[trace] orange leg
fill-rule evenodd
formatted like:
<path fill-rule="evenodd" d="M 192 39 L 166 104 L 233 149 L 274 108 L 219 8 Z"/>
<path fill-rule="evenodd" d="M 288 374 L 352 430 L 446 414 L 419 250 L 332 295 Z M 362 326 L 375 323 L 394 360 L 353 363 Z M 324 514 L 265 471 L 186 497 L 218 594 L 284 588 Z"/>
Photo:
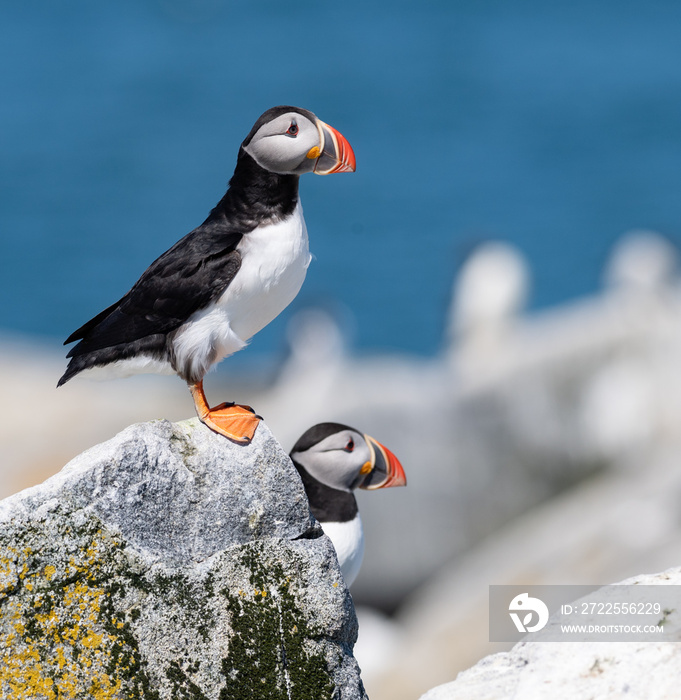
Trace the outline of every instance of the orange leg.
<path fill-rule="evenodd" d="M 189 386 L 195 405 L 198 417 L 210 429 L 238 443 L 245 444 L 250 443 L 261 418 L 255 414 L 250 407 L 236 404 L 224 403 L 211 409 L 208 405 L 203 388 L 203 382 L 199 381 L 195 384 Z"/>

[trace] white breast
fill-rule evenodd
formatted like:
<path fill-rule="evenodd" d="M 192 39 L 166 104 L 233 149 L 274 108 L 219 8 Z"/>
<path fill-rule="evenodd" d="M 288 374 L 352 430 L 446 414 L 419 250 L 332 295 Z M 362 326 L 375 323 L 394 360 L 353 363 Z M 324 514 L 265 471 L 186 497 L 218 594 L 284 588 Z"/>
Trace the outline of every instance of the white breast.
<path fill-rule="evenodd" d="M 242 265 L 234 280 L 218 303 L 228 317 L 232 330 L 245 342 L 274 319 L 297 295 L 305 278 L 310 259 L 307 231 L 300 201 L 292 214 L 285 221 L 256 229 L 244 236 L 238 248 L 242 256 Z"/>
<path fill-rule="evenodd" d="M 332 540 L 345 582 L 349 586 L 353 583 L 359 572 L 362 562 L 364 550 L 364 539 L 362 525 L 359 512 L 352 521 L 344 522 L 329 522 L 321 524 L 325 534 Z"/>
<path fill-rule="evenodd" d="M 230 285 L 217 302 L 193 315 L 176 336 L 174 346 L 178 365 L 199 368 L 201 375 L 209 369 L 210 365 L 243 348 L 251 337 L 274 319 L 295 298 L 303 283 L 310 260 L 307 231 L 299 201 L 293 213 L 286 220 L 257 228 L 245 235 L 237 248 L 242 257 L 241 267 Z"/>

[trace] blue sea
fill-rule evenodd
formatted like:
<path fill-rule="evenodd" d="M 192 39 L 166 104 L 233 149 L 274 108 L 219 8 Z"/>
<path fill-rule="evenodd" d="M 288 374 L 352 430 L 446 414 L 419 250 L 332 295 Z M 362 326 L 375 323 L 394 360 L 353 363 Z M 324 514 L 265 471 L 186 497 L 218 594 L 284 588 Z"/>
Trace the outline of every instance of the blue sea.
<path fill-rule="evenodd" d="M 278 103 L 306 107 L 342 132 L 356 150 L 357 173 L 301 179 L 301 191 L 314 259 L 302 292 L 288 311 L 255 338 L 248 353 L 265 356 L 282 352 L 287 321 L 296 310 L 320 303 L 339 316 L 357 352 L 399 351 L 428 356 L 439 351 L 453 277 L 475 245 L 490 238 L 512 242 L 527 257 L 532 271 L 531 309 L 550 307 L 598 291 L 604 262 L 617 238 L 631 228 L 652 228 L 681 243 L 681 3 L 668 0 L 586 2 L 407 0 L 326 2 L 322 0 L 225 2 L 218 0 L 2 0 L 0 16 L 0 332 L 21 332 L 59 344 L 73 329 L 124 294 L 151 261 L 202 220 L 225 191 L 239 145 L 260 113 Z"/>

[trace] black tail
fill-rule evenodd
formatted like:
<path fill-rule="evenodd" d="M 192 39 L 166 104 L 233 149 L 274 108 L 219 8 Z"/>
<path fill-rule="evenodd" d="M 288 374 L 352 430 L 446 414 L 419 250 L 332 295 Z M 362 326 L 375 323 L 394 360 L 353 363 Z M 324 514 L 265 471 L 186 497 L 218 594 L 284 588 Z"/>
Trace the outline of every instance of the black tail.
<path fill-rule="evenodd" d="M 71 358 L 65 372 L 58 382 L 57 387 L 61 386 L 79 373 L 87 369 L 104 366 L 114 362 L 128 359 L 140 355 L 146 355 L 161 360 L 169 361 L 169 353 L 167 347 L 166 336 L 162 333 L 144 337 L 131 342 L 127 342 L 91 350 L 85 340 L 73 347 L 69 354 Z"/>
<path fill-rule="evenodd" d="M 62 375 L 57 384 L 57 388 L 62 386 L 64 384 L 85 368 L 86 367 L 76 367 L 76 360 L 80 358 L 75 358 L 70 361 L 64 374 Z"/>

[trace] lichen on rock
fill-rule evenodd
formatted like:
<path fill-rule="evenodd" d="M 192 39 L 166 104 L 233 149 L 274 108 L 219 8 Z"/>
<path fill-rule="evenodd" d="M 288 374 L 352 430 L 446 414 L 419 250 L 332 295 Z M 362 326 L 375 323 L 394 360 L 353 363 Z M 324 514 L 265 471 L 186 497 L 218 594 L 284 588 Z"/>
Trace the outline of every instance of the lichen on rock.
<path fill-rule="evenodd" d="M 127 570 L 127 559 L 119 541 L 104 531 L 95 517 L 69 518 L 56 512 L 49 520 L 28 525 L 11 523 L 0 531 L 2 586 L 0 593 L 0 660 L 0 693 L 6 698 L 74 698 L 95 697 L 102 700 L 124 697 L 124 685 L 142 690 L 148 683 L 126 613 L 116 604 L 121 597 L 122 577 L 115 572 Z M 140 692 L 137 697 L 154 697 Z"/>
<path fill-rule="evenodd" d="M 358 628 L 353 607 L 328 540 L 310 517 L 302 486 L 289 460 L 263 424 L 250 448 L 237 447 L 193 422 L 178 425 L 156 422 L 131 427 L 114 439 L 83 454 L 48 482 L 0 502 L 0 697 L 37 700 L 96 699 L 162 700 L 179 698 L 221 700 L 233 698 L 366 698 L 352 650 Z"/>

